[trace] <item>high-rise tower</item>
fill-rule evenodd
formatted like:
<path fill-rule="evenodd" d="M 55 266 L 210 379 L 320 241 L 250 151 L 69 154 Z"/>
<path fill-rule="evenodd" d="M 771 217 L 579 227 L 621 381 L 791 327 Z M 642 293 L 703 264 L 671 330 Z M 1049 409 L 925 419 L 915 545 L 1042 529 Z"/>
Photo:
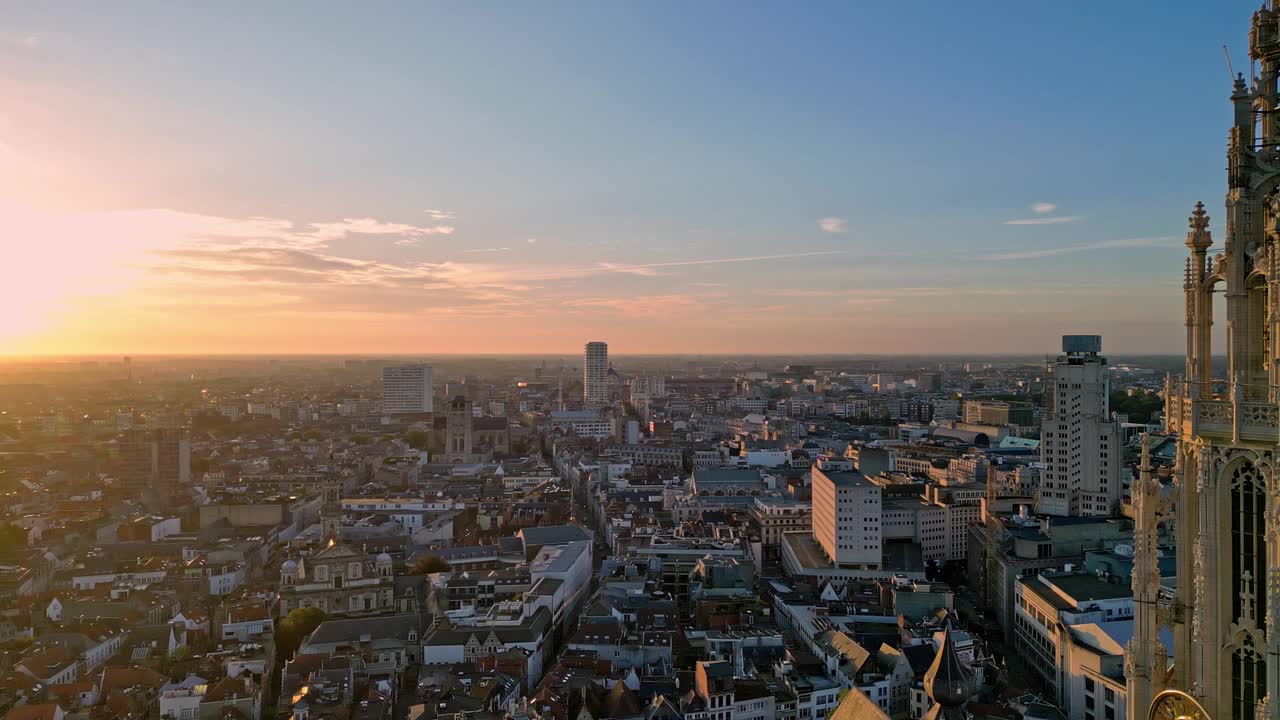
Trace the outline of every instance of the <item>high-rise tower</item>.
<path fill-rule="evenodd" d="M 407 414 L 433 412 L 433 404 L 432 367 L 424 364 L 389 366 L 383 368 L 383 412 L 387 414 Z"/>
<path fill-rule="evenodd" d="M 1039 513 L 1064 516 L 1107 516 L 1117 513 L 1122 489 L 1122 451 L 1119 425 L 1109 418 L 1110 382 L 1106 359 L 1100 356 L 1101 340 L 1100 336 L 1071 335 L 1063 337 L 1063 352 L 1050 367 L 1052 376 L 1051 399 L 1042 424 L 1041 460 L 1044 465 L 1037 506 Z"/>
<path fill-rule="evenodd" d="M 608 403 L 608 375 L 609 367 L 607 342 L 587 342 L 584 348 L 583 367 L 583 393 L 584 401 L 587 406 L 601 406 Z"/>
<path fill-rule="evenodd" d="M 1187 354 L 1183 376 L 1166 382 L 1166 428 L 1178 436 L 1172 483 L 1166 487 L 1145 467 L 1133 492 L 1136 522 L 1134 585 L 1135 601 L 1149 612 L 1135 612 L 1135 632 L 1126 656 L 1130 717 L 1146 717 L 1153 696 L 1169 681 L 1173 688 L 1193 694 L 1213 718 L 1280 718 L 1280 386 L 1280 123 L 1277 78 L 1280 73 L 1280 16 L 1273 0 L 1253 15 L 1249 52 L 1261 69 L 1249 86 L 1242 74 L 1235 79 L 1231 98 L 1235 118 L 1228 137 L 1225 241 L 1221 252 L 1210 256 L 1209 218 L 1200 202 L 1191 216 L 1184 281 Z M 1161 602 L 1155 560 L 1155 533 L 1160 522 L 1173 522 L 1177 540 L 1177 589 L 1172 603 Z M 1213 348 L 1214 292 L 1224 295 L 1226 348 Z M 1160 623 L 1174 628 L 1173 671 L 1167 674 L 1156 635 Z M 1212 356 L 1226 350 L 1226 377 L 1213 377 Z"/>

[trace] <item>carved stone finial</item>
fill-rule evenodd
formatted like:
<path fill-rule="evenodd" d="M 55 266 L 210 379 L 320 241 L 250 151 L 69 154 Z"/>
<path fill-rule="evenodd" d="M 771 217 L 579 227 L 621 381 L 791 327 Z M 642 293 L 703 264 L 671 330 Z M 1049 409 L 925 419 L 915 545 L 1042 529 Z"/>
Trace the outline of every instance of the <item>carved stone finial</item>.
<path fill-rule="evenodd" d="M 1205 211 L 1203 202 L 1198 201 L 1189 220 L 1190 229 L 1187 235 L 1186 245 L 1195 252 L 1204 253 L 1212 244 L 1211 234 L 1208 229 L 1210 219 Z"/>

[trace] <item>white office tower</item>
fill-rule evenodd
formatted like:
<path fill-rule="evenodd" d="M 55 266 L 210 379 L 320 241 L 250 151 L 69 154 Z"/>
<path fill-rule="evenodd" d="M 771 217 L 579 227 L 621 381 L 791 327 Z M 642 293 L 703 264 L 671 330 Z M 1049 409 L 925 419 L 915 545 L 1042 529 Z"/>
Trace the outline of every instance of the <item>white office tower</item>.
<path fill-rule="evenodd" d="M 390 414 L 424 413 L 433 411 L 432 367 L 424 364 L 393 366 L 383 367 L 383 413 Z"/>
<path fill-rule="evenodd" d="M 881 497 L 879 486 L 872 483 L 856 470 L 842 471 L 824 470 L 814 466 L 812 473 L 813 536 L 836 568 L 878 570 L 882 563 Z"/>
<path fill-rule="evenodd" d="M 607 342 L 587 342 L 584 348 L 583 371 L 583 397 L 587 406 L 602 406 L 608 404 L 608 393 L 607 389 L 609 364 Z"/>
<path fill-rule="evenodd" d="M 1085 335 L 1063 336 L 1063 351 L 1050 368 L 1051 377 L 1041 435 L 1041 460 L 1044 465 L 1039 491 L 1038 512 L 1058 516 L 1106 516 L 1118 513 L 1122 490 L 1123 456 L 1119 424 L 1110 420 L 1109 405 L 1110 382 L 1106 359 L 1100 356 L 1102 337 Z"/>

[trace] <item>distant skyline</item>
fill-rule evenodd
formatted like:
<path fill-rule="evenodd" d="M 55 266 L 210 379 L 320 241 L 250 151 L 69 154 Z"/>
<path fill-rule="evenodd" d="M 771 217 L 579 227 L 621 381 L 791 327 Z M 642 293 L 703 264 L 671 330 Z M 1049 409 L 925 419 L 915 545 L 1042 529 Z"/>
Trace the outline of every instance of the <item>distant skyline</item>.
<path fill-rule="evenodd" d="M 1248 19 L 1257 2 L 1152 4 L 813 3 L 809 4 L 383 3 L 374 8 L 321 3 L 182 5 L 145 2 L 0 5 L 0 255 L 8 272 L 0 286 L 0 355 L 289 354 L 580 354 L 586 340 L 607 340 L 611 354 L 1053 354 L 1063 333 L 1102 334 L 1107 355 L 1182 353 L 1182 240 L 1193 203 L 1203 199 L 1220 249 L 1230 82 L 1220 45 L 1226 41 L 1236 70 L 1246 70 Z"/>

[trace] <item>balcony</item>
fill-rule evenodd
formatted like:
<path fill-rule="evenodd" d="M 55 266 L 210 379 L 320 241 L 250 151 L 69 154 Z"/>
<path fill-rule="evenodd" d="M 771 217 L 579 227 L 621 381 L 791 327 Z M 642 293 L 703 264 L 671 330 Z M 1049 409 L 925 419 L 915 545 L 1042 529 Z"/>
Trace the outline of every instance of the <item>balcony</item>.
<path fill-rule="evenodd" d="M 1178 379 L 1170 382 L 1166 399 L 1166 429 L 1188 437 L 1198 435 L 1214 439 L 1256 441 L 1274 444 L 1280 442 L 1280 403 L 1266 400 L 1275 397 L 1279 389 L 1266 386 L 1234 385 L 1224 381 L 1194 384 Z"/>

